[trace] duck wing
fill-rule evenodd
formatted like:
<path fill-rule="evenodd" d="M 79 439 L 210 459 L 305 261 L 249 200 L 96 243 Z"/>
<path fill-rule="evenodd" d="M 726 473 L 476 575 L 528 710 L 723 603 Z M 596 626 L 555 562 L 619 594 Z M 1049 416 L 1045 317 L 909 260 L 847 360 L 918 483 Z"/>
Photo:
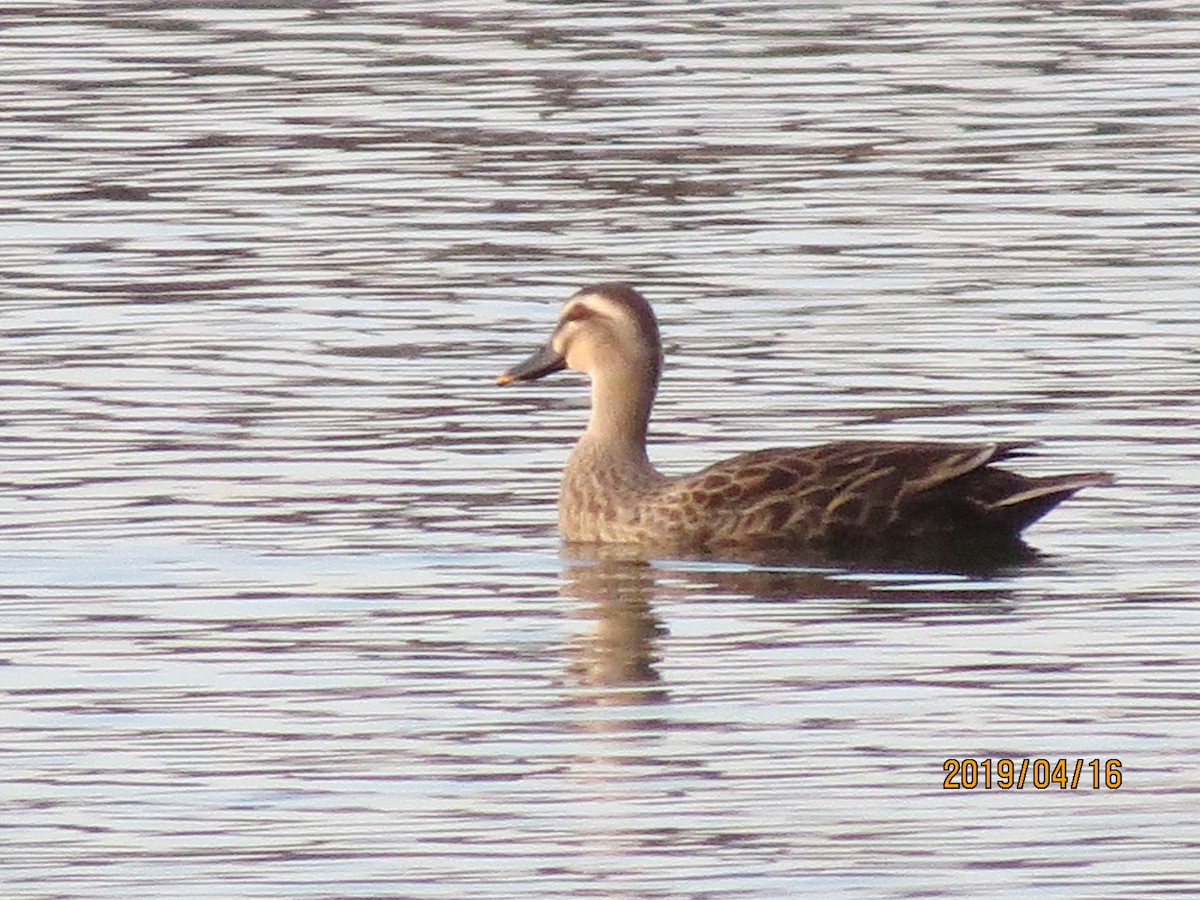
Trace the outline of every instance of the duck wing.
<path fill-rule="evenodd" d="M 991 465 L 1019 453 L 1027 443 L 962 444 L 847 441 L 810 447 L 763 450 L 739 455 L 669 484 L 651 506 L 693 529 L 687 542 L 714 548 L 749 545 L 824 549 L 838 553 L 887 552 L 904 549 L 909 543 L 1018 543 L 1021 531 L 1079 489 L 1113 480 L 1106 472 L 1031 478 Z"/>

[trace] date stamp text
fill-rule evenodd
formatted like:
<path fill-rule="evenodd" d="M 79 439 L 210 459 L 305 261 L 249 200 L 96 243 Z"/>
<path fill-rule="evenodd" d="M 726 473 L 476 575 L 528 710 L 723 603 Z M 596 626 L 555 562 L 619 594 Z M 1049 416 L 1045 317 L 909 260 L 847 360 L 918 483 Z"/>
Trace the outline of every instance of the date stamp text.
<path fill-rule="evenodd" d="M 950 758 L 944 761 L 942 768 L 946 774 L 942 786 L 949 790 L 996 789 L 1005 790 L 1031 788 L 1042 790 L 1051 788 L 1066 789 L 1119 789 L 1122 785 L 1121 761 L 1115 758 L 1086 760 L 1082 758 L 1070 759 Z"/>

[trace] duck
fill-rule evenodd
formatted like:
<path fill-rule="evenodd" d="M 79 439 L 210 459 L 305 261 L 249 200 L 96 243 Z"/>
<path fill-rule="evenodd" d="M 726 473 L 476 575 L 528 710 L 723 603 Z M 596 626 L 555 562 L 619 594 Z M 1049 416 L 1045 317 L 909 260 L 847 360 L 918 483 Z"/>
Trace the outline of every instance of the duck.
<path fill-rule="evenodd" d="M 590 378 L 590 412 L 586 427 L 567 459 L 558 495 L 558 530 L 567 544 L 620 544 L 678 553 L 730 556 L 742 551 L 788 551 L 832 557 L 902 557 L 933 552 L 985 549 L 1028 549 L 1021 538 L 1022 531 L 1082 488 L 1110 484 L 1114 477 L 1107 472 L 1031 477 L 995 465 L 1032 447 L 1031 441 L 969 443 L 857 440 L 750 451 L 715 463 L 695 473 L 673 477 L 658 472 L 647 452 L 648 425 L 663 369 L 663 352 L 658 321 L 648 300 L 630 284 L 614 282 L 585 286 L 567 300 L 547 343 L 497 377 L 498 385 L 535 381 L 567 368 Z"/>

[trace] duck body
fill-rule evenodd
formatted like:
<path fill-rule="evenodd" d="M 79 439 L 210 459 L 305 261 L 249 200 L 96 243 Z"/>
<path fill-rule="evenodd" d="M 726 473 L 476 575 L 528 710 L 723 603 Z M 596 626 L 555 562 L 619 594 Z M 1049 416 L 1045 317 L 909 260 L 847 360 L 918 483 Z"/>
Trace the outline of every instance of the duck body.
<path fill-rule="evenodd" d="M 674 552 L 732 554 L 745 550 L 811 552 L 840 557 L 927 555 L 929 551 L 1021 547 L 1020 532 L 1078 489 L 1112 481 L 1107 472 L 1033 478 L 991 465 L 1018 454 L 1027 443 L 968 444 L 923 442 L 845 441 L 813 446 L 760 450 L 725 459 L 689 476 L 667 478 L 652 466 L 646 452 L 646 429 L 663 362 L 657 323 L 646 299 L 627 284 L 600 284 L 579 291 L 567 303 L 549 343 L 498 378 L 501 384 L 538 378 L 568 366 L 591 376 L 592 400 L 589 424 L 566 463 L 558 503 L 559 531 L 566 542 L 632 544 Z"/>

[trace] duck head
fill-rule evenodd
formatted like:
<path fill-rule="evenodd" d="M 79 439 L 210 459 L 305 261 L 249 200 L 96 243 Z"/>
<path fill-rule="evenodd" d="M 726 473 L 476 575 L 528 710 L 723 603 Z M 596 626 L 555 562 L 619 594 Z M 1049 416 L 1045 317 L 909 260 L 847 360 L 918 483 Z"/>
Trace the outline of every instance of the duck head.
<path fill-rule="evenodd" d="M 656 387 L 661 372 L 662 356 L 658 325 L 650 305 L 638 291 L 624 283 L 604 283 L 583 288 L 567 300 L 548 342 L 525 359 L 498 376 L 497 384 L 504 385 L 519 381 L 533 381 L 566 368 L 586 373 L 595 382 L 606 377 L 620 380 L 633 376 Z"/>

